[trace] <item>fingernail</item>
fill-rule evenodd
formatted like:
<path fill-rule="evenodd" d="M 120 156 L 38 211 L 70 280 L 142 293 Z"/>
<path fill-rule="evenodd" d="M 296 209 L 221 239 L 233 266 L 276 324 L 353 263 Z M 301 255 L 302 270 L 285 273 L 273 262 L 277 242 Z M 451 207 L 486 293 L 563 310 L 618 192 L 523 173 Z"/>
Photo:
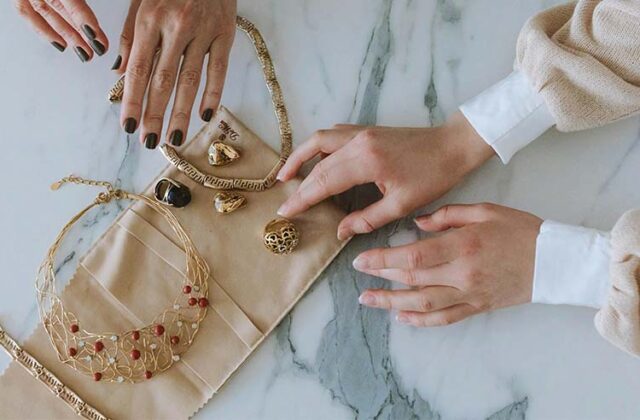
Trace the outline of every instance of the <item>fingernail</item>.
<path fill-rule="evenodd" d="M 358 299 L 361 304 L 369 306 L 374 306 L 376 303 L 376 297 L 372 294 L 368 292 L 364 292 Z"/>
<path fill-rule="evenodd" d="M 118 55 L 111 68 L 111 70 L 115 70 L 119 69 L 122 62 L 122 58 L 121 55 Z"/>
<path fill-rule="evenodd" d="M 125 132 L 130 133 L 128 134 L 134 133 L 137 127 L 137 121 L 133 118 L 127 118 L 125 121 L 124 128 Z"/>
<path fill-rule="evenodd" d="M 102 56 L 105 52 L 105 46 L 97 40 L 92 40 L 91 43 L 91 45 L 94 51 L 100 56 Z"/>
<path fill-rule="evenodd" d="M 149 149 L 155 149 L 157 145 L 158 141 L 158 135 L 154 133 L 150 133 L 146 135 L 144 143 L 146 148 Z"/>
<path fill-rule="evenodd" d="M 414 219 L 414 223 L 418 223 L 416 224 L 422 223 L 429 219 L 431 216 L 431 214 L 426 214 L 419 216 Z"/>
<path fill-rule="evenodd" d="M 368 261 L 365 256 L 364 258 L 362 255 L 360 255 L 354 259 L 353 263 L 353 267 L 357 270 L 364 270 L 368 268 Z"/>
<path fill-rule="evenodd" d="M 181 146 L 183 141 L 183 134 L 181 130 L 174 130 L 170 136 L 170 141 L 172 145 L 177 146 Z"/>
<path fill-rule="evenodd" d="M 409 319 L 406 315 L 402 314 L 400 314 L 396 316 L 396 320 L 399 322 L 404 324 L 408 324 L 409 323 Z"/>
<path fill-rule="evenodd" d="M 279 209 L 277 210 L 277 214 L 281 216 L 286 216 L 290 208 L 290 206 L 286 201 L 285 203 L 281 205 Z"/>
<path fill-rule="evenodd" d="M 89 56 L 87 52 L 83 49 L 80 47 L 75 47 L 74 50 L 82 62 L 85 62 L 89 60 Z"/>
<path fill-rule="evenodd" d="M 85 34 L 89 40 L 94 40 L 96 35 L 95 31 L 89 26 L 89 25 L 86 24 L 82 25 L 82 29 Z"/>
<path fill-rule="evenodd" d="M 65 51 L 66 47 L 59 43 L 54 41 L 55 42 L 51 42 L 51 43 L 58 51 L 63 52 Z"/>
<path fill-rule="evenodd" d="M 204 121 L 209 122 L 211 119 L 213 115 L 213 110 L 209 108 L 203 112 L 201 117 Z"/>
<path fill-rule="evenodd" d="M 337 234 L 337 238 L 340 240 L 344 240 L 349 239 L 354 236 L 353 235 L 352 232 L 348 229 L 340 229 Z"/>

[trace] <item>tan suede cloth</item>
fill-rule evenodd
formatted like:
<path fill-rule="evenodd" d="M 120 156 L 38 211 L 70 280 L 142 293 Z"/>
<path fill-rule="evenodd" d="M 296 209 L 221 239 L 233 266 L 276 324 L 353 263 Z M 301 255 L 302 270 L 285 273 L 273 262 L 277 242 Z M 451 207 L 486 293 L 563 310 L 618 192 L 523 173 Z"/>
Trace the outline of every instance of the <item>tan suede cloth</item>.
<path fill-rule="evenodd" d="M 209 301 L 211 306 L 195 340 L 180 362 L 147 382 L 136 384 L 98 383 L 58 361 L 41 325 L 22 346 L 90 404 L 110 418 L 178 419 L 190 417 L 203 406 L 288 312 L 346 243 L 336 239 L 337 224 L 345 214 L 329 202 L 322 203 L 293 220 L 301 233 L 300 245 L 291 255 L 281 256 L 270 253 L 262 243 L 263 228 L 276 214 L 277 207 L 299 186 L 299 180 L 276 186 L 264 192 L 242 192 L 248 200 L 247 207 L 225 215 L 217 213 L 212 205 L 216 191 L 196 184 L 171 166 L 161 173 L 188 186 L 194 196 L 189 206 L 173 211 L 211 268 Z M 142 326 L 173 303 L 176 288 L 180 288 L 185 266 L 184 254 L 169 227 L 161 216 L 140 202 L 134 202 L 105 233 L 82 260 L 77 271 L 62 295 L 65 305 L 79 317 L 83 328 L 93 331 L 121 331 Z M 221 175 L 258 178 L 263 177 L 278 159 L 278 155 L 225 109 L 221 108 L 214 119 L 181 151 L 186 158 L 203 170 Z M 75 418 L 75 414 L 14 361 L 0 379 L 0 418 L 56 419 Z M 243 157 L 226 167 L 214 169 L 207 164 L 207 150 L 212 140 L 221 136 L 220 121 L 224 121 L 238 133 L 237 140 L 228 142 L 241 151 Z M 155 182 L 144 192 L 151 196 Z"/>

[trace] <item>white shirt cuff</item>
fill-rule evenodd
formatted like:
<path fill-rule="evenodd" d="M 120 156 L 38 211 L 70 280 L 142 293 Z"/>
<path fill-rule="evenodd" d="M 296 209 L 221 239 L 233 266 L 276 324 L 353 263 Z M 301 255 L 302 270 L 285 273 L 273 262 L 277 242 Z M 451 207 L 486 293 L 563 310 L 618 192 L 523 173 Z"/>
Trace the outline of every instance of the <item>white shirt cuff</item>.
<path fill-rule="evenodd" d="M 546 220 L 541 226 L 536 245 L 536 250 L 532 302 L 536 303 L 557 304 L 565 304 L 598 308 L 602 307 L 606 301 L 609 285 L 610 240 L 609 233 L 577 226 L 567 225 L 552 221 Z"/>
<path fill-rule="evenodd" d="M 533 90 L 524 74 L 519 71 L 513 71 L 509 76 L 460 106 L 460 110 L 484 141 L 492 147 L 503 162 L 508 163 L 515 153 L 527 145 L 555 124 L 554 120 L 540 94 Z"/>

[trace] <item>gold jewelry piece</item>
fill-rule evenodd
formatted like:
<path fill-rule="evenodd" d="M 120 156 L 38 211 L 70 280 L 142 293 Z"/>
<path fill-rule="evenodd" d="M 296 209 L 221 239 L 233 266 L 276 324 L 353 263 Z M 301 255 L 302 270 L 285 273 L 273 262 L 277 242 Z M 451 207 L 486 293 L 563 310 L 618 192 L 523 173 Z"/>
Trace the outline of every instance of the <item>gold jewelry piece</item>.
<path fill-rule="evenodd" d="M 246 204 L 246 198 L 240 194 L 227 192 L 218 192 L 214 197 L 214 206 L 217 212 L 224 214 L 233 212 L 234 211 L 245 206 Z"/>
<path fill-rule="evenodd" d="M 117 103 L 121 101 L 123 96 L 124 90 L 124 73 L 115 83 L 109 91 L 107 97 L 110 103 Z"/>
<path fill-rule="evenodd" d="M 161 178 L 156 184 L 154 192 L 154 196 L 157 201 L 170 206 L 178 208 L 184 207 L 190 203 L 191 199 L 191 194 L 188 187 L 179 182 L 169 178 Z"/>
<path fill-rule="evenodd" d="M 194 181 L 206 187 L 221 190 L 238 190 L 261 191 L 272 187 L 277 181 L 276 176 L 292 152 L 292 134 L 281 89 L 277 80 L 275 70 L 264 40 L 259 32 L 252 23 L 239 15 L 236 19 L 236 26 L 248 35 L 253 44 L 262 68 L 267 87 L 271 94 L 271 100 L 275 110 L 275 114 L 278 121 L 281 142 L 280 151 L 280 157 L 277 163 L 265 177 L 260 179 L 226 178 L 203 172 L 186 160 L 172 147 L 164 143 L 160 148 L 167 160 Z"/>
<path fill-rule="evenodd" d="M 38 271 L 36 286 L 40 318 L 60 361 L 67 364 L 80 373 L 91 376 L 95 381 L 124 382 L 134 383 L 149 379 L 172 366 L 190 348 L 209 307 L 208 290 L 209 267 L 200 255 L 189 237 L 171 211 L 151 198 L 117 189 L 107 182 L 87 180 L 71 175 L 53 184 L 51 188 L 55 190 L 65 183 L 72 183 L 103 187 L 107 190 L 99 194 L 93 202 L 78 213 L 65 225 L 50 248 Z M 105 204 L 113 200 L 129 199 L 141 201 L 163 216 L 179 240 L 185 252 L 186 274 L 171 306 L 155 317 L 151 323 L 141 328 L 118 333 L 106 332 L 97 333 L 85 330 L 82 324 L 72 312 L 65 310 L 62 300 L 57 294 L 55 282 L 55 255 L 63 239 L 74 224 L 95 206 Z"/>
<path fill-rule="evenodd" d="M 59 398 L 63 400 L 78 416 L 92 420 L 108 420 L 108 418 L 93 407 L 85 402 L 78 394 L 68 387 L 57 377 L 40 363 L 39 361 L 28 352 L 20 347 L 16 341 L 0 326 L 0 344 L 11 358 L 14 360 L 30 373 Z"/>
<path fill-rule="evenodd" d="M 214 141 L 210 146 L 208 152 L 209 164 L 213 166 L 223 166 L 228 164 L 238 159 L 240 156 L 239 152 L 231 146 L 223 143 L 219 141 Z"/>
<path fill-rule="evenodd" d="M 295 249 L 299 242 L 299 232 L 293 223 L 287 219 L 283 218 L 279 218 L 271 221 L 266 225 L 264 232 L 264 244 L 270 251 L 278 255 L 289 254 Z"/>

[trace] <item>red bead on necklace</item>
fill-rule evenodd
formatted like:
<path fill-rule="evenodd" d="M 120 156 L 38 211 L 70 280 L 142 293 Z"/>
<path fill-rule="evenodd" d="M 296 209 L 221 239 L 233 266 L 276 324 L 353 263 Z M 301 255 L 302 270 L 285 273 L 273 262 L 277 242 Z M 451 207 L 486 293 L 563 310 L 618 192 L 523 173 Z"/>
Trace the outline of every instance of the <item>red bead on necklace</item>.
<path fill-rule="evenodd" d="M 154 331 L 154 332 L 156 336 L 160 336 L 164 334 L 165 330 L 165 328 L 160 324 L 159 324 L 155 326 Z"/>

